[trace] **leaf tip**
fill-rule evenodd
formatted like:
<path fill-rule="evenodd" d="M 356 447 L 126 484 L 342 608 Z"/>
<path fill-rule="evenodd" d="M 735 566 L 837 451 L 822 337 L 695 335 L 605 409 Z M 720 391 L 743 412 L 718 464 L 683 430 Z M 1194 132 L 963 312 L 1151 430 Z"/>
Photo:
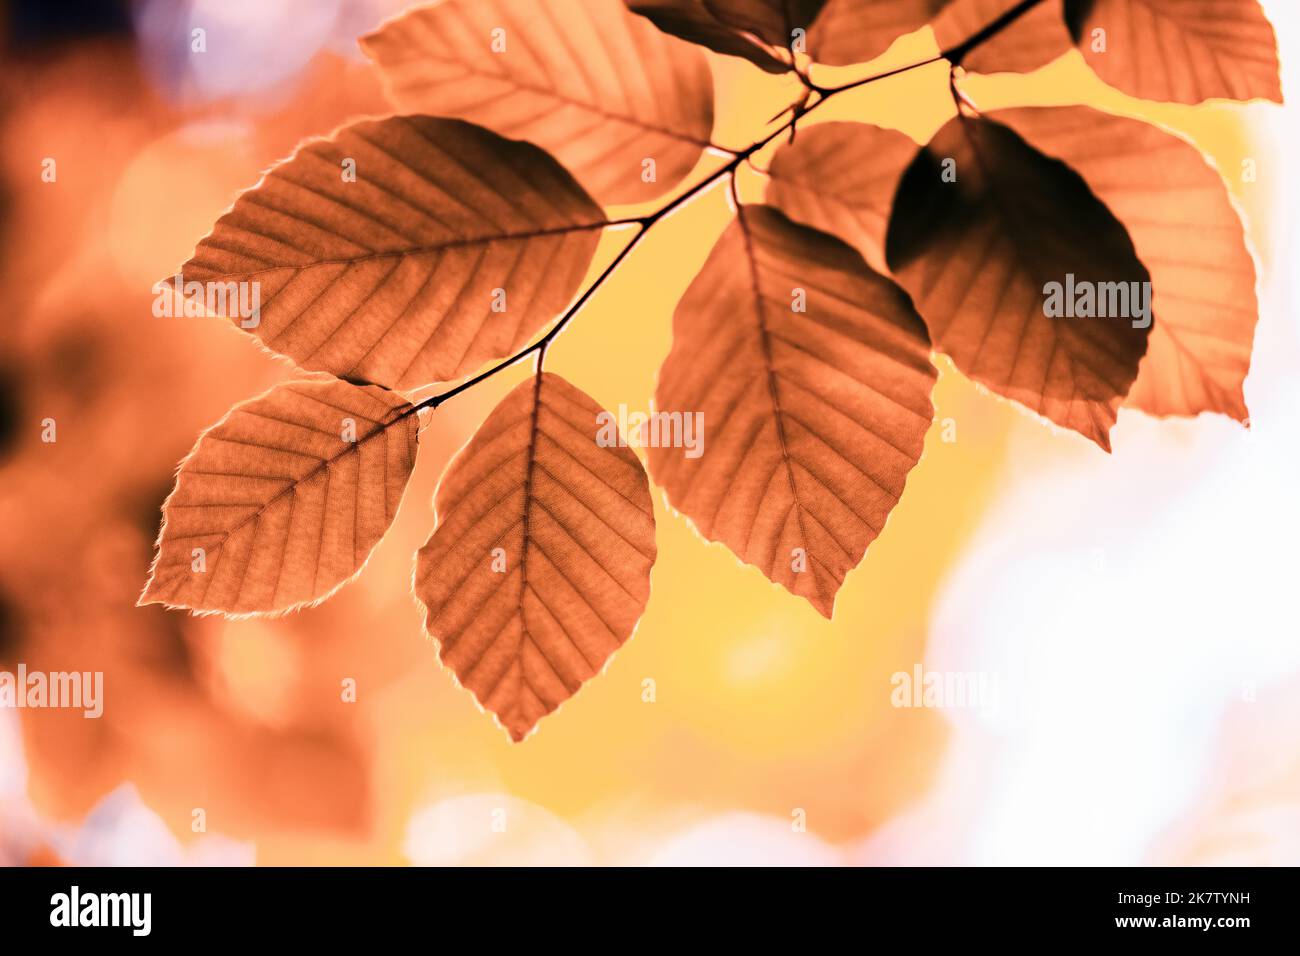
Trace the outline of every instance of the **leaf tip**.
<path fill-rule="evenodd" d="M 165 603 L 163 600 L 155 595 L 156 575 L 154 569 L 151 567 L 148 577 L 136 601 L 134 606 L 140 608 L 155 604 L 161 604 Z"/>
<path fill-rule="evenodd" d="M 509 737 L 511 744 L 517 744 L 521 743 L 536 733 L 542 718 L 555 712 L 553 710 L 540 715 L 531 716 L 519 709 L 511 709 L 503 713 L 499 713 L 491 709 L 475 693 L 475 698 L 479 705 L 493 716 L 495 722 Z"/>
<path fill-rule="evenodd" d="M 378 57 L 374 48 L 375 41 L 381 29 L 377 27 L 374 31 L 360 35 L 356 40 L 356 44 L 363 56 L 373 63 L 377 61 Z"/>
<path fill-rule="evenodd" d="M 1252 427 L 1250 411 L 1246 402 L 1243 389 L 1238 387 L 1225 404 L 1224 414 L 1249 431 Z"/>

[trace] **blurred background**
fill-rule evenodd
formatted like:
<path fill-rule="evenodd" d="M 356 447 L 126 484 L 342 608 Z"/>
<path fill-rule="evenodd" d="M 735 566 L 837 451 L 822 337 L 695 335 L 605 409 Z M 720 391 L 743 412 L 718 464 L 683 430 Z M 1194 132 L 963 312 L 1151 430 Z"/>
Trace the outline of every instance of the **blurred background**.
<path fill-rule="evenodd" d="M 173 273 L 236 195 L 303 138 L 388 107 L 354 39 L 406 5 L 400 0 L 171 0 L 55 2 L 0 3 L 0 548 L 0 669 L 104 671 L 104 717 L 90 721 L 74 710 L 0 710 L 0 863 L 450 864 L 455 863 L 1141 864 L 1300 863 L 1300 636 L 1294 608 L 1300 532 L 1300 342 L 1295 308 L 1300 221 L 1292 162 L 1300 127 L 1289 105 L 1154 106 L 1107 90 L 1074 52 L 1030 76 L 970 77 L 963 88 L 980 107 L 1083 102 L 1165 123 L 1192 138 L 1227 175 L 1260 267 L 1261 312 L 1247 393 L 1251 428 L 1214 416 L 1164 422 L 1122 411 L 1110 455 L 985 393 L 943 364 L 927 451 L 883 535 L 843 586 L 832 623 L 699 538 L 656 497 L 660 553 L 646 618 L 606 671 L 517 746 L 442 671 L 409 588 L 414 553 L 432 530 L 432 491 L 447 461 L 527 369 L 511 370 L 442 407 L 422 434 L 420 462 L 395 525 L 358 580 L 319 608 L 279 619 L 228 621 L 136 606 L 176 463 L 229 406 L 293 374 L 222 320 L 152 317 L 152 283 Z M 710 191 L 663 222 L 551 349 L 547 362 L 610 408 L 647 409 L 675 304 L 728 220 L 724 189 Z M 817 111 L 816 120 L 862 118 L 926 139 L 953 111 L 941 66 L 868 86 Z M 798 90 L 793 82 L 714 55 L 720 143 L 743 146 Z M 995 691 L 975 708 L 894 707 L 892 678 L 921 670 L 982 675 Z M 1300 97 L 1300 8 L 1288 0 L 1265 0 L 1280 40 L 1287 101 Z M 883 70 L 933 53 L 927 30 L 902 39 L 878 61 Z M 193 27 L 207 30 L 207 52 L 189 54 Z M 751 173 L 741 194 L 759 199 L 763 179 Z M 57 442 L 39 440 L 44 418 L 57 421 Z M 57 159 L 57 181 L 42 182 L 43 159 Z M 1256 182 L 1238 177 L 1244 158 L 1256 159 Z M 347 678 L 356 681 L 356 702 L 340 699 Z"/>

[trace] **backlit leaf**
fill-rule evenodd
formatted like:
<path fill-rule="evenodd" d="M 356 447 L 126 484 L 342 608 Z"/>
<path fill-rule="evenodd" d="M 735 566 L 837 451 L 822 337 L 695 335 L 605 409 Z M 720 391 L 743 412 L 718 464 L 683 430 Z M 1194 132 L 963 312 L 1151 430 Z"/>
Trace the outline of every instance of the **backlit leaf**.
<path fill-rule="evenodd" d="M 885 271 L 884 248 L 890 209 L 899 179 L 916 154 L 916 142 L 902 133 L 856 122 L 835 122 L 816 125 L 800 132 L 796 140 L 779 148 L 770 165 L 767 201 L 796 221 L 834 235 L 851 244 L 876 271 Z"/>
<path fill-rule="evenodd" d="M 362 49 L 380 68 L 392 98 L 403 110 L 466 119 L 511 137 L 530 141 L 553 153 L 603 204 L 645 202 L 672 188 L 693 168 L 709 141 L 713 123 L 712 78 L 702 52 L 664 33 L 627 10 L 619 0 L 446 0 L 413 8 L 360 40 Z"/>
<path fill-rule="evenodd" d="M 806 53 L 817 63 L 840 66 L 866 62 L 882 54 L 894 41 L 931 23 L 942 49 L 956 48 L 998 22 L 1002 16 L 1015 14 L 1016 23 L 985 38 L 962 58 L 965 66 L 979 72 L 1028 71 L 1044 65 L 1071 48 L 1071 39 L 1063 20 L 1061 0 L 1049 0 L 1020 11 L 1026 0 L 812 0 L 791 4 L 776 0 L 626 0 L 633 10 L 653 20 L 661 29 L 724 54 L 745 57 L 769 72 L 784 72 L 791 67 L 773 56 L 770 49 L 790 47 L 795 27 L 806 29 Z"/>
<path fill-rule="evenodd" d="M 1103 113 L 1084 107 L 1005 110 L 992 114 L 1046 154 L 1067 162 L 1128 229 L 1140 259 L 1152 275 L 1156 323 L 1127 404 L 1156 415 L 1194 415 L 1204 411 L 1219 412 L 1244 421 L 1248 415 L 1241 386 L 1249 368 L 1257 313 L 1255 265 L 1245 242 L 1242 224 L 1220 176 L 1190 143 L 1147 123 Z"/>
<path fill-rule="evenodd" d="M 705 6 L 721 21 L 740 31 L 754 35 L 774 47 L 785 49 L 791 48 L 795 30 L 809 31 L 827 0 L 704 0 Z"/>
<path fill-rule="evenodd" d="M 1104 81 L 1130 95 L 1152 100 L 1193 104 L 1216 97 L 1237 100 L 1265 99 L 1282 102 L 1276 36 L 1257 0 L 1066 0 L 1066 20 L 1085 58 Z"/>
<path fill-rule="evenodd" d="M 563 168 L 542 150 L 457 120 L 411 116 L 356 123 L 325 139 L 309 142 L 240 197 L 181 269 L 186 282 L 257 284 L 261 321 L 248 330 L 268 347 L 307 368 L 406 390 L 463 376 L 490 360 L 512 354 L 565 307 L 581 282 L 607 220 L 602 211 Z M 355 182 L 344 175 L 355 163 Z"/>
<path fill-rule="evenodd" d="M 1140 316 L 1048 317 L 1048 284 L 1092 289 L 1094 297 L 1111 289 L 1138 292 L 1129 307 L 1136 313 L 1148 274 L 1137 258 L 1127 232 L 1077 175 L 1061 162 L 1046 158 L 999 122 L 962 115 L 950 120 L 920 152 L 905 174 L 894 201 L 886 247 L 890 268 L 912 295 L 935 343 L 967 376 L 1066 427 L 1074 429 L 1109 450 L 1109 430 L 1136 377 L 1149 332 Z"/>
<path fill-rule="evenodd" d="M 960 57 L 962 67 L 978 73 L 1029 72 L 1044 66 L 1072 49 L 1071 36 L 1064 23 L 1062 0 L 1044 0 L 1020 12 L 1025 0 L 951 0 L 932 24 L 941 49 L 952 50 L 977 39 L 979 44 Z M 1016 14 L 1016 20 L 1002 29 L 997 29 L 1000 19 Z"/>
<path fill-rule="evenodd" d="M 688 516 L 704 538 L 720 542 L 829 618 L 845 574 L 857 565 L 882 528 L 920 454 L 932 416 L 930 394 L 935 376 L 924 326 L 899 286 L 875 272 L 848 246 L 833 237 L 794 223 L 769 206 L 742 206 L 736 221 L 725 231 L 675 311 L 673 348 L 660 371 L 655 407 L 662 412 L 703 415 L 705 441 L 702 454 L 690 458 L 681 448 L 651 447 L 650 470 L 673 506 Z"/>
<path fill-rule="evenodd" d="M 898 37 L 921 28 L 947 4 L 950 0 L 828 0 L 809 35 L 809 53 L 817 63 L 840 66 L 869 61 L 884 52 Z"/>
<path fill-rule="evenodd" d="M 318 603 L 357 573 L 392 523 L 413 466 L 418 436 L 418 417 L 402 397 L 374 386 L 359 387 L 340 381 L 299 381 L 280 385 L 252 400 L 236 405 L 223 420 L 205 431 L 179 469 L 176 486 L 165 503 L 156 559 L 140 602 L 235 615 L 276 613 Z"/>
<path fill-rule="evenodd" d="M 847 65 L 868 61 L 881 53 L 900 36 L 924 26 L 949 0 L 806 0 L 790 4 L 779 0 L 627 0 L 631 9 L 651 19 L 661 29 L 724 54 L 744 57 L 770 73 L 787 72 L 791 64 L 773 55 L 773 49 L 790 49 L 796 27 L 806 31 L 806 52 L 814 61 L 828 65 Z"/>
<path fill-rule="evenodd" d="M 653 509 L 646 474 L 635 454 L 615 441 L 600 443 L 602 410 L 591 398 L 554 373 L 544 373 L 521 384 L 499 404 L 448 468 L 436 492 L 437 527 L 416 560 L 415 593 L 426 609 L 426 631 L 438 641 L 441 660 L 517 741 L 604 667 L 611 654 L 631 635 L 649 597 L 649 574 L 656 555 Z"/>
<path fill-rule="evenodd" d="M 625 0 L 630 10 L 648 19 L 664 32 L 703 46 L 720 54 L 742 57 L 767 72 L 776 74 L 788 72 L 791 68 L 789 63 L 776 57 L 770 49 L 753 38 L 743 35 L 716 17 L 703 0 Z"/>

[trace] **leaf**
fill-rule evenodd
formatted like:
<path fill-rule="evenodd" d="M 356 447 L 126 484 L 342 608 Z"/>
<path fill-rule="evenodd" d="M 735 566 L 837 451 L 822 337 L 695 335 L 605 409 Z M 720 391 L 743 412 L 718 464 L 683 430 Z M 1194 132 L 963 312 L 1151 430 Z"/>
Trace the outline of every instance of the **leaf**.
<path fill-rule="evenodd" d="M 961 49 L 967 43 L 979 42 L 973 48 L 959 56 L 962 66 L 968 70 L 985 74 L 1003 72 L 1027 73 L 1046 65 L 1072 49 L 1072 38 L 1064 23 L 1062 0 L 1047 0 L 1020 12 L 1025 0 L 952 0 L 933 23 L 936 39 L 943 50 Z M 1001 19 L 1018 13 L 1015 21 L 994 33 Z"/>
<path fill-rule="evenodd" d="M 885 271 L 884 248 L 890 210 L 899 178 L 916 154 L 916 142 L 902 133 L 856 122 L 829 122 L 804 129 L 793 143 L 781 146 L 770 163 L 767 201 L 796 221 L 839 237 L 854 247 L 873 269 Z"/>
<path fill-rule="evenodd" d="M 614 0 L 448 0 L 411 9 L 360 40 L 361 48 L 380 68 L 391 97 L 406 111 L 458 117 L 490 128 L 503 135 L 531 141 L 555 155 L 604 204 L 645 202 L 671 189 L 694 167 L 710 138 L 713 122 L 712 79 L 703 53 L 661 32 Z M 646 159 L 655 161 L 654 181 L 643 180 Z"/>
<path fill-rule="evenodd" d="M 663 30 L 723 54 L 744 57 L 770 74 L 790 71 L 791 64 L 774 56 L 769 47 L 785 50 L 790 47 L 794 28 L 807 30 L 806 52 L 818 63 L 840 66 L 864 62 L 880 54 L 900 36 L 924 26 L 949 0 L 801 0 L 790 5 L 782 0 L 627 0 L 631 9 L 651 19 Z"/>
<path fill-rule="evenodd" d="M 817 63 L 840 66 L 866 62 L 880 55 L 898 38 L 921 28 L 947 4 L 950 0 L 829 0 L 809 33 L 809 53 Z"/>
<path fill-rule="evenodd" d="M 597 443 L 602 411 L 591 398 L 554 373 L 543 373 L 515 388 L 496 408 L 448 468 L 436 493 L 437 528 L 418 555 L 414 592 L 426 609 L 426 631 L 438 641 L 441 660 L 517 742 L 603 668 L 610 655 L 632 635 L 649 597 L 649 574 L 656 555 L 653 510 L 645 471 L 629 448 Z"/>
<path fill-rule="evenodd" d="M 185 281 L 258 283 L 261 321 L 251 332 L 269 348 L 293 358 L 302 367 L 406 390 L 460 377 L 489 361 L 513 353 L 566 306 L 581 282 L 607 220 L 602 211 L 562 167 L 541 150 L 461 121 L 414 116 L 356 123 L 325 139 L 309 142 L 237 200 L 182 268 Z M 356 182 L 344 178 L 348 160 L 355 161 Z"/>
<path fill-rule="evenodd" d="M 738 30 L 758 37 L 772 46 L 781 49 L 789 49 L 794 38 L 793 31 L 797 29 L 809 30 L 827 0 L 703 0 L 705 6 L 716 18 Z"/>
<path fill-rule="evenodd" d="M 234 615 L 281 613 L 322 601 L 358 573 L 392 522 L 413 467 L 418 435 L 418 417 L 403 398 L 375 386 L 359 387 L 340 381 L 300 381 L 279 385 L 260 396 L 234 406 L 224 419 L 205 431 L 179 468 L 176 486 L 164 504 L 158 551 L 140 605 L 155 603 Z"/>
<path fill-rule="evenodd" d="M 1257 0 L 1065 0 L 1068 25 L 1086 60 L 1105 82 L 1135 97 L 1193 105 L 1215 97 L 1237 100 L 1265 99 L 1282 103 L 1277 46 L 1274 31 Z"/>
<path fill-rule="evenodd" d="M 694 459 L 675 448 L 650 448 L 650 470 L 674 507 L 686 514 L 704 537 L 721 543 L 829 618 L 845 574 L 859 563 L 902 493 L 907 474 L 919 459 L 932 414 L 930 395 L 935 376 L 924 326 L 905 294 L 893 282 L 868 268 L 852 249 L 833 237 L 793 223 L 771 206 L 742 206 L 676 309 L 672 349 L 660 372 L 655 407 L 663 412 L 702 413 L 708 441 Z M 806 295 L 806 312 L 792 311 L 799 289 Z"/>
<path fill-rule="evenodd" d="M 741 34 L 715 16 L 706 5 L 705 0 L 624 0 L 631 11 L 648 19 L 663 32 L 702 46 L 721 54 L 743 58 L 768 73 L 778 74 L 790 71 L 791 64 L 774 56 L 769 49 L 752 39 Z"/>
<path fill-rule="evenodd" d="M 1080 107 L 1002 110 L 994 115 L 1041 151 L 1068 163 L 1129 230 L 1138 255 L 1151 274 L 1156 320 L 1137 378 L 1125 404 L 1161 416 L 1219 412 L 1245 422 L 1248 415 L 1241 386 L 1249 368 L 1257 313 L 1255 264 L 1245 242 L 1243 226 L 1219 174 L 1189 142 L 1149 124 Z"/>
<path fill-rule="evenodd" d="M 1068 166 L 1043 156 L 1008 128 L 990 120 L 961 115 L 949 121 L 920 153 L 904 175 L 895 198 L 886 246 L 889 267 L 912 294 L 936 344 L 969 377 L 1109 449 L 1109 430 L 1136 376 L 1150 329 L 1134 327 L 1132 318 L 1049 318 L 1046 312 L 1048 283 L 1105 289 L 1101 284 L 1149 281 L 1125 229 Z M 944 182 L 945 169 L 955 170 L 956 182 Z"/>
<path fill-rule="evenodd" d="M 978 37 L 979 44 L 959 55 L 963 66 L 977 72 L 1027 72 L 1042 66 L 1071 49 L 1071 38 L 1064 25 L 1060 0 L 1052 0 L 1021 10 L 1025 0 L 830 0 L 809 33 L 809 52 L 816 62 L 831 65 L 846 65 L 868 61 L 883 53 L 898 37 L 931 24 L 941 50 L 958 50 Z M 1002 17 L 1015 15 L 1015 22 L 993 34 L 992 29 Z"/>

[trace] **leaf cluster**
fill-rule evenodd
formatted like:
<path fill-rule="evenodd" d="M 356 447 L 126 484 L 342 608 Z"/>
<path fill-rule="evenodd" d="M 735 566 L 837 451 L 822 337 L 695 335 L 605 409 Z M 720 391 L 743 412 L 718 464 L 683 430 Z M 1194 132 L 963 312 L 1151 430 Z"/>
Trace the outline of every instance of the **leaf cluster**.
<path fill-rule="evenodd" d="M 1215 412 L 1246 420 L 1243 392 L 1256 317 L 1255 270 L 1239 218 L 1218 173 L 1184 138 L 1144 123 L 1079 106 L 981 111 L 960 91 L 961 72 L 1029 71 L 1076 47 L 1103 80 L 1135 96 L 1182 103 L 1281 98 L 1274 33 L 1255 0 L 598 0 L 446 0 L 412 9 L 360 40 L 401 113 L 355 123 L 301 147 L 237 200 L 180 270 L 185 284 L 259 284 L 260 317 L 240 327 L 311 375 L 240 404 L 197 439 L 165 504 L 157 556 L 141 601 L 224 615 L 278 614 L 318 603 L 357 574 L 392 522 L 416 459 L 421 418 L 469 387 L 530 356 L 537 370 L 494 409 L 446 471 L 436 495 L 436 527 L 417 557 L 413 584 L 442 661 L 517 741 L 601 670 L 644 613 L 656 551 L 650 477 L 697 529 L 830 618 L 841 583 L 882 529 L 920 455 L 931 420 L 936 352 L 988 389 L 1109 450 L 1109 431 L 1125 403 L 1161 417 Z M 656 409 L 703 416 L 710 433 L 705 455 L 651 447 L 646 468 L 624 442 L 597 441 L 603 409 L 577 386 L 542 368 L 548 346 L 653 228 L 673 229 L 667 213 L 726 182 L 735 215 L 679 304 L 654 399 Z M 941 54 L 904 70 L 947 60 L 956 114 L 925 145 L 862 121 L 795 128 L 825 101 L 902 69 L 831 87 L 817 82 L 821 66 L 867 63 L 901 35 L 930 24 Z M 714 92 L 706 49 L 798 80 L 803 93 L 742 148 L 714 143 Z M 1153 290 L 1145 325 L 1130 315 L 1051 315 L 1043 300 L 1050 286 Z M 768 152 L 766 202 L 740 203 L 735 176 Z M 583 288 L 603 231 L 630 236 L 608 267 Z M 651 213 L 618 219 L 609 207 L 659 201 Z M 433 383 L 458 383 L 418 403 L 406 396 Z M 707 152 L 721 165 L 685 184 Z"/>

